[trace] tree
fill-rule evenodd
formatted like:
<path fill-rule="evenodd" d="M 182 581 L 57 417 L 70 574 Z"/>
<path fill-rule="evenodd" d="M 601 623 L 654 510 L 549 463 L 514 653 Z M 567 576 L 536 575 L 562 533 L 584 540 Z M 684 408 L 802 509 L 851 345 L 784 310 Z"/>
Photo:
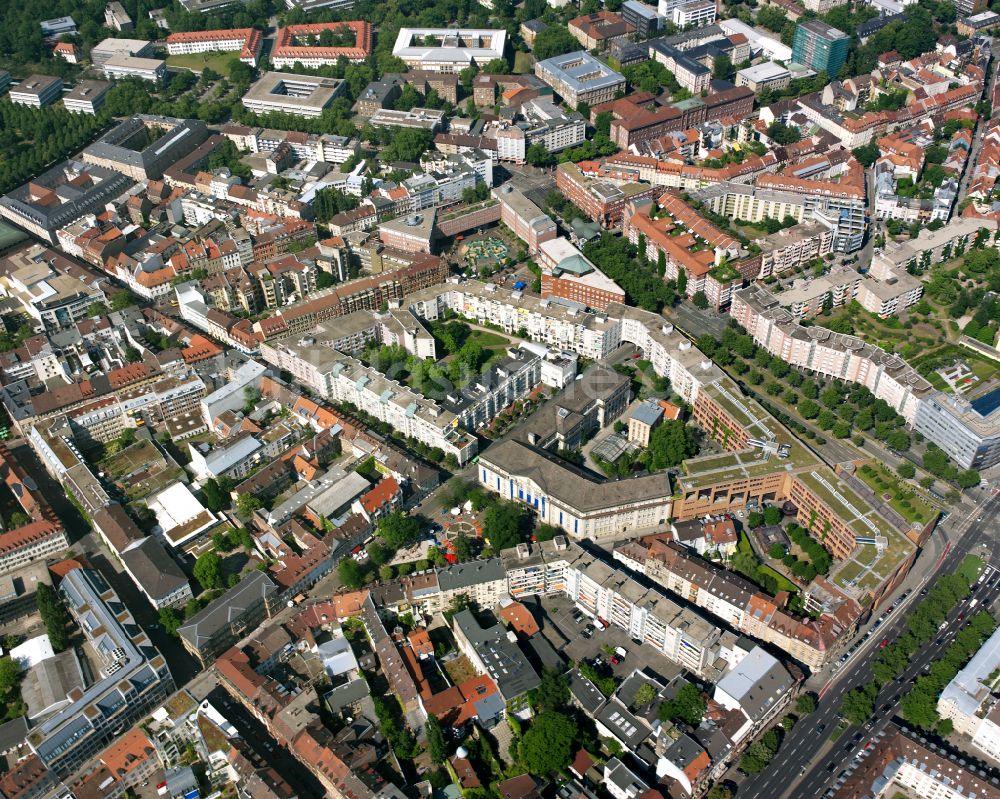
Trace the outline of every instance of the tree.
<path fill-rule="evenodd" d="M 680 688 L 672 699 L 661 704 L 658 710 L 658 717 L 664 721 L 670 720 L 682 722 L 696 728 L 701 722 L 708 705 L 696 685 L 686 682 Z"/>
<path fill-rule="evenodd" d="M 797 698 L 795 707 L 797 712 L 802 715 L 807 715 L 813 712 L 817 709 L 817 704 L 815 696 L 810 693 L 803 693 Z"/>
<path fill-rule="evenodd" d="M 244 517 L 251 517 L 255 511 L 263 507 L 261 500 L 255 495 L 245 493 L 239 495 L 236 501 L 236 507 L 239 514 Z"/>
<path fill-rule="evenodd" d="M 906 479 L 910 479 L 914 477 L 916 473 L 916 470 L 913 464 L 907 461 L 900 464 L 897 468 L 897 473 L 902 477 Z"/>
<path fill-rule="evenodd" d="M 509 74 L 510 70 L 510 66 L 506 60 L 502 58 L 497 58 L 489 61 L 483 66 L 482 71 L 485 74 L 489 74 L 500 75 Z"/>
<path fill-rule="evenodd" d="M 364 571 L 353 557 L 345 557 L 338 563 L 338 576 L 341 584 L 350 589 L 358 589 L 364 584 Z"/>
<path fill-rule="evenodd" d="M 767 136 L 778 144 L 786 145 L 795 143 L 799 141 L 801 136 L 797 128 L 789 126 L 779 120 L 775 120 L 767 129 Z"/>
<path fill-rule="evenodd" d="M 381 518 L 378 523 L 377 530 L 378 534 L 389 548 L 394 551 L 409 546 L 419 538 L 420 532 L 420 524 L 417 518 L 410 516 L 399 511 L 396 511 Z"/>
<path fill-rule="evenodd" d="M 39 584 L 36 589 L 35 597 L 41 619 L 45 627 L 51 646 L 56 653 L 63 651 L 68 647 L 69 643 L 66 627 L 69 621 L 69 617 L 65 607 L 53 588 L 46 584 Z"/>
<path fill-rule="evenodd" d="M 710 789 L 707 795 L 707 799 L 732 799 L 733 795 L 732 791 L 728 787 L 721 785 L 716 785 Z M 771 7 L 762 7 L 760 11 L 771 9 Z"/>
<path fill-rule="evenodd" d="M 222 587 L 223 582 L 221 557 L 213 551 L 208 551 L 199 556 L 196 561 L 193 570 L 194 577 L 205 590 Z"/>
<path fill-rule="evenodd" d="M 697 452 L 697 440 L 693 429 L 681 419 L 664 421 L 654 429 L 651 435 L 647 450 L 648 460 L 648 465 L 651 470 L 659 470 L 675 467 Z"/>
<path fill-rule="evenodd" d="M 871 167 L 879 157 L 880 151 L 876 144 L 874 142 L 855 148 L 852 152 L 856 159 L 865 167 Z"/>
<path fill-rule="evenodd" d="M 844 695 L 840 708 L 840 714 L 851 723 L 857 725 L 863 724 L 873 715 L 875 699 L 877 695 L 877 689 L 874 683 L 867 683 L 848 692 Z"/>
<path fill-rule="evenodd" d="M 456 559 L 460 561 L 465 561 L 469 560 L 473 557 L 472 544 L 470 539 L 466 533 L 462 530 L 455 538 L 452 542 L 453 549 Z"/>
<path fill-rule="evenodd" d="M 159 623 L 169 635 L 176 636 L 178 627 L 184 620 L 183 616 L 174 608 L 170 607 L 160 608 L 159 617 Z"/>
<path fill-rule="evenodd" d="M 202 490 L 203 498 L 208 509 L 214 512 L 219 512 L 225 509 L 228 505 L 216 479 L 210 477 L 202 486 Z"/>
<path fill-rule="evenodd" d="M 652 684 L 648 683 L 644 683 L 637 691 L 632 704 L 634 708 L 641 708 L 650 704 L 656 699 L 657 693 Z"/>
<path fill-rule="evenodd" d="M 556 711 L 566 707 L 570 700 L 569 685 L 565 674 L 554 669 L 549 668 L 544 670 L 541 676 L 541 682 L 539 686 L 534 692 L 534 704 L 539 711 Z"/>
<path fill-rule="evenodd" d="M 731 60 L 724 52 L 715 57 L 713 64 L 713 77 L 717 79 L 724 80 L 728 79 L 733 68 Z"/>
<path fill-rule="evenodd" d="M 695 292 L 691 299 L 694 305 L 700 309 L 705 310 L 710 306 L 706 295 L 704 291 L 698 290 L 700 291 Z"/>
<path fill-rule="evenodd" d="M 7 527 L 12 530 L 22 527 L 32 522 L 32 520 L 30 516 L 22 511 L 18 510 L 12 512 L 9 518 Z"/>
<path fill-rule="evenodd" d="M 770 546 L 768 553 L 769 557 L 776 560 L 783 558 L 786 553 L 785 547 L 781 544 L 776 542 Z"/>
<path fill-rule="evenodd" d="M 110 306 L 112 311 L 121 311 L 137 303 L 136 299 L 132 293 L 126 289 L 122 289 L 113 293 L 110 299 Z"/>
<path fill-rule="evenodd" d="M 676 280 L 677 290 L 678 294 L 682 297 L 686 296 L 687 282 L 687 276 L 686 269 L 680 268 L 678 271 Z M 661 250 L 658 253 L 658 271 L 661 276 L 665 274 L 665 252 Z M 659 264 L 661 260 L 664 262 L 664 268 L 661 272 L 659 268 Z"/>
<path fill-rule="evenodd" d="M 427 742 L 427 750 L 433 762 L 438 765 L 444 763 L 447 758 L 447 752 L 446 745 L 441 724 L 439 720 L 433 713 L 429 713 L 427 719 L 425 726 L 425 734 Z"/>
<path fill-rule="evenodd" d="M 781 509 L 773 505 L 769 505 L 764 510 L 764 523 L 768 526 L 774 526 L 780 524 L 782 514 Z"/>
<path fill-rule="evenodd" d="M 756 774 L 763 770 L 771 761 L 777 752 L 779 744 L 778 733 L 772 728 L 759 740 L 753 743 L 746 751 L 739 764 L 739 769 L 747 774 Z"/>
<path fill-rule="evenodd" d="M 521 741 L 521 756 L 529 772 L 541 778 L 567 767 L 572 758 L 572 747 L 578 727 L 570 717 L 556 711 L 546 711 L 536 716 Z"/>
<path fill-rule="evenodd" d="M 958 474 L 957 479 L 958 485 L 963 489 L 970 488 L 979 484 L 981 479 L 978 471 L 971 469 L 962 471 Z"/>
<path fill-rule="evenodd" d="M 523 506 L 510 502 L 501 501 L 494 504 L 488 508 L 483 518 L 483 536 L 487 538 L 492 549 L 496 552 L 514 547 L 523 541 L 530 521 Z"/>
<path fill-rule="evenodd" d="M 569 32 L 566 26 L 552 24 L 536 36 L 533 48 L 536 60 L 543 60 L 570 52 L 578 49 L 579 45 L 577 41 Z"/>

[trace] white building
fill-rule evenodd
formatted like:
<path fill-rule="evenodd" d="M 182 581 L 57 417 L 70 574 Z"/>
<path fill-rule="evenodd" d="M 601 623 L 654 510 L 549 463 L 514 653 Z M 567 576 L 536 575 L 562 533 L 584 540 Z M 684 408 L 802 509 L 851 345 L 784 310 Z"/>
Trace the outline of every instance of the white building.
<path fill-rule="evenodd" d="M 310 117 L 319 117 L 328 105 L 345 90 L 345 82 L 339 79 L 279 72 L 267 72 L 257 82 L 252 85 L 242 100 L 244 107 L 260 115 L 275 111 Z"/>
<path fill-rule="evenodd" d="M 1000 629 L 983 645 L 964 668 L 949 683 L 938 698 L 937 709 L 941 717 L 952 721 L 955 732 L 971 738 L 972 746 L 994 760 L 1000 760 L 1000 702 L 997 697 L 998 684 L 1000 680 Z"/>
<path fill-rule="evenodd" d="M 104 102 L 107 93 L 111 87 L 110 83 L 102 81 L 82 80 L 69 92 L 63 95 L 63 105 L 69 111 L 94 115 L 99 111 Z"/>
<path fill-rule="evenodd" d="M 105 61 L 102 68 L 105 76 L 111 79 L 120 79 L 130 77 L 135 77 L 155 83 L 162 83 L 166 75 L 166 62 L 160 59 L 139 57 L 124 55 L 114 55 Z"/>
<path fill-rule="evenodd" d="M 506 44 L 506 31 L 502 29 L 422 28 L 404 28 L 400 28 L 393 50 L 393 55 L 403 60 L 409 68 L 444 73 L 457 73 L 471 65 L 483 66 L 491 60 L 503 58 Z"/>

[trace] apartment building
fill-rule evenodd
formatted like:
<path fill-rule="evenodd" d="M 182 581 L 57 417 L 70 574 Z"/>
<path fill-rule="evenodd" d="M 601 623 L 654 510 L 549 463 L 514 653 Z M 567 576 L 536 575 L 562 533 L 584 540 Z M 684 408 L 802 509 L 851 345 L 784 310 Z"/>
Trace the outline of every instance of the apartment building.
<path fill-rule="evenodd" d="M 624 77 L 601 62 L 583 50 L 539 61 L 535 65 L 535 75 L 546 83 L 569 105 L 574 108 L 582 102 L 592 105 L 612 100 L 619 91 L 624 91 L 626 82 Z"/>
<path fill-rule="evenodd" d="M 617 228 L 622 222 L 626 207 L 631 202 L 636 202 L 659 195 L 661 191 L 660 187 L 649 184 L 630 182 L 617 183 L 589 176 L 582 171 L 579 165 L 569 162 L 559 163 L 556 169 L 556 186 L 562 194 L 591 219 L 605 228 Z"/>
<path fill-rule="evenodd" d="M 1000 758 L 1000 725 L 996 694 L 997 670 L 1000 666 L 1000 631 L 993 634 L 980 648 L 968 663 L 955 675 L 942 692 L 937 701 L 937 711 L 942 718 L 951 720 L 956 733 L 971 738 L 972 748 L 995 760 Z"/>
<path fill-rule="evenodd" d="M 120 32 L 131 32 L 134 28 L 134 23 L 121 3 L 116 0 L 112 0 L 105 8 L 104 17 L 106 26 Z"/>
<path fill-rule="evenodd" d="M 62 94 L 63 83 L 61 78 L 43 75 L 33 74 L 16 85 L 10 88 L 8 95 L 12 103 L 26 105 L 37 108 L 45 107 L 55 102 Z"/>
<path fill-rule="evenodd" d="M 260 625 L 273 611 L 272 605 L 278 588 L 268 575 L 259 571 L 252 571 L 236 585 L 182 624 L 178 629 L 178 634 L 184 647 L 205 666 L 240 639 Z"/>
<path fill-rule="evenodd" d="M 555 222 L 519 190 L 509 182 L 492 190 L 492 196 L 499 201 L 501 210 L 501 222 L 511 229 L 518 238 L 525 242 L 532 257 L 536 254 L 541 244 L 556 238 L 557 228 Z"/>
<path fill-rule="evenodd" d="M 541 293 L 543 297 L 558 297 L 579 303 L 585 307 L 603 311 L 612 303 L 625 303 L 625 291 L 592 264 L 565 237 L 551 238 L 539 245 L 537 261 L 541 269 Z"/>
<path fill-rule="evenodd" d="M 145 716 L 175 691 L 175 685 L 165 658 L 158 651 L 126 606 L 98 572 L 89 568 L 77 567 L 64 574 L 58 591 L 89 644 L 93 680 L 84 690 L 71 693 L 68 703 L 34 729 L 28 739 L 28 745 L 46 767 L 62 777 L 68 777 L 75 769 L 100 752 L 113 738 Z"/>
<path fill-rule="evenodd" d="M 734 629 L 777 647 L 813 670 L 821 669 L 840 649 L 840 644 L 848 639 L 855 623 L 863 612 L 859 603 L 845 597 L 837 616 L 823 615 L 817 622 L 809 618 L 798 618 L 785 611 L 774 599 L 741 577 L 712 562 L 690 553 L 680 543 L 654 540 L 647 546 L 634 541 L 619 545 L 614 551 L 614 558 L 698 607 L 708 611 Z"/>
<path fill-rule="evenodd" d="M 820 20 L 808 20 L 797 24 L 794 36 L 792 58 L 795 63 L 802 64 L 819 72 L 824 71 L 832 78 L 837 78 L 846 60 L 851 38 L 846 34 Z"/>
<path fill-rule="evenodd" d="M 810 318 L 814 317 L 826 309 L 840 307 L 848 303 L 857 296 L 864 277 L 852 268 L 842 265 L 836 265 L 828 272 L 816 278 L 802 278 L 797 280 L 789 287 L 775 294 L 782 307 L 787 308 L 795 319 Z"/>

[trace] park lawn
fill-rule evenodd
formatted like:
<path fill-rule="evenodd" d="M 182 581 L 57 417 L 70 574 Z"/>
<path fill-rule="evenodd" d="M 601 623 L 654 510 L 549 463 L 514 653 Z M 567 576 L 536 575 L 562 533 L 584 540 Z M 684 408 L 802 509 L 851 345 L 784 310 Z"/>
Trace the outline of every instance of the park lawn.
<path fill-rule="evenodd" d="M 230 63 L 234 58 L 238 58 L 238 52 L 208 52 L 203 53 L 176 55 L 170 55 L 165 59 L 168 67 L 188 70 L 199 73 L 207 67 L 224 76 L 228 76 Z"/>
<path fill-rule="evenodd" d="M 746 224 L 740 225 L 733 225 L 750 239 L 767 237 L 768 233 L 765 229 L 752 225 Z"/>
<path fill-rule="evenodd" d="M 795 594 L 799 592 L 799 587 L 773 568 L 764 564 L 760 564 L 759 570 L 768 574 L 776 580 L 779 590 L 787 591 L 791 594 Z"/>
<path fill-rule="evenodd" d="M 984 563 L 981 558 L 973 554 L 967 554 L 963 559 L 957 571 L 965 578 L 970 585 L 977 580 L 982 570 Z"/>
<path fill-rule="evenodd" d="M 518 74 L 529 74 L 533 73 L 535 60 L 533 56 L 529 53 L 518 51 L 515 54 L 513 73 Z"/>
<path fill-rule="evenodd" d="M 918 522 L 923 525 L 936 514 L 936 510 L 923 500 L 917 492 L 888 471 L 883 465 L 868 464 L 875 470 L 875 474 L 870 474 L 861 468 L 856 472 L 857 476 L 873 490 L 880 499 L 885 494 L 893 495 L 889 502 L 890 507 L 909 522 Z M 904 499 L 909 501 L 910 507 L 903 506 Z M 904 495 L 898 498 L 895 496 L 899 491 Z"/>
<path fill-rule="evenodd" d="M 488 331 L 476 329 L 471 329 L 468 337 L 467 342 L 475 342 L 485 349 L 498 348 L 505 348 L 510 344 L 510 340 L 505 336 Z"/>

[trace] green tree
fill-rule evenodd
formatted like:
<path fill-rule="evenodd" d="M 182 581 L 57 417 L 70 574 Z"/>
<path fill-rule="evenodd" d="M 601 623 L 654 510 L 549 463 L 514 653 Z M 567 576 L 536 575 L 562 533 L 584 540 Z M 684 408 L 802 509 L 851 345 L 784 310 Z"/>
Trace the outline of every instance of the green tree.
<path fill-rule="evenodd" d="M 193 568 L 193 575 L 203 589 L 207 590 L 222 587 L 223 583 L 222 564 L 220 556 L 213 551 L 207 551 L 198 557 Z"/>
<path fill-rule="evenodd" d="M 664 721 L 670 720 L 680 722 L 696 727 L 701 723 L 708 705 L 696 685 L 686 682 L 680 688 L 672 699 L 662 703 L 658 710 L 658 717 Z"/>
<path fill-rule="evenodd" d="M 556 711 L 568 706 L 570 699 L 569 685 L 565 674 L 555 669 L 548 668 L 542 671 L 540 686 L 534 691 L 534 704 L 539 711 Z"/>
<path fill-rule="evenodd" d="M 427 750 L 431 758 L 432 762 L 438 765 L 444 763 L 447 758 L 447 750 L 441 724 L 438 718 L 433 713 L 429 713 L 427 719 L 425 726 L 425 734 L 427 742 Z"/>
<path fill-rule="evenodd" d="M 496 552 L 513 547 L 524 540 L 530 521 L 523 506 L 510 502 L 500 501 L 489 507 L 483 517 L 483 536 L 488 539 L 491 548 Z"/>
<path fill-rule="evenodd" d="M 521 741 L 520 749 L 522 760 L 530 773 L 540 777 L 544 777 L 568 767 L 572 757 L 572 747 L 577 731 L 577 726 L 571 718 L 556 711 L 545 711 L 536 716 Z"/>
<path fill-rule="evenodd" d="M 815 696 L 811 693 L 803 693 L 797 698 L 795 707 L 797 712 L 802 715 L 807 715 L 813 713 L 817 708 L 817 702 Z"/>
<path fill-rule="evenodd" d="M 236 508 L 240 515 L 244 517 L 250 517 L 257 510 L 263 507 L 261 500 L 255 495 L 245 493 L 239 495 L 236 501 Z"/>
<path fill-rule="evenodd" d="M 782 516 L 781 510 L 777 507 L 773 505 L 770 505 L 765 508 L 763 513 L 765 526 L 774 526 L 780 524 Z"/>
<path fill-rule="evenodd" d="M 183 616 L 174 608 L 170 607 L 160 608 L 159 615 L 159 623 L 169 635 L 176 636 L 178 627 L 184 620 Z"/>
<path fill-rule="evenodd" d="M 717 79 L 724 80 L 728 79 L 733 70 L 733 66 L 730 57 L 724 53 L 721 53 L 714 58 L 713 65 L 713 77 Z"/>
<path fill-rule="evenodd" d="M 873 715 L 875 699 L 877 695 L 877 690 L 874 683 L 867 683 L 848 692 L 843 697 L 840 708 L 840 714 L 855 726 L 863 724 Z"/>
<path fill-rule="evenodd" d="M 350 589 L 359 589 L 364 583 L 365 572 L 353 557 L 344 557 L 338 564 L 338 576 L 341 584 Z"/>
<path fill-rule="evenodd" d="M 536 60 L 543 60 L 580 49 L 577 41 L 569 32 L 565 25 L 552 24 L 536 36 L 533 49 Z"/>
<path fill-rule="evenodd" d="M 706 295 L 704 291 L 698 290 L 700 291 L 695 292 L 691 299 L 693 304 L 700 309 L 704 310 L 710 306 Z"/>
<path fill-rule="evenodd" d="M 57 653 L 65 650 L 69 644 L 69 640 L 66 630 L 69 620 L 69 616 L 63 603 L 53 588 L 46 584 L 39 584 L 36 589 L 35 598 L 41 619 L 45 627 L 52 648 Z"/>
<path fill-rule="evenodd" d="M 664 421 L 654 429 L 651 435 L 647 451 L 649 467 L 653 470 L 660 470 L 673 467 L 678 465 L 688 458 L 697 453 L 697 442 L 694 430 L 681 419 Z"/>
<path fill-rule="evenodd" d="M 637 691 L 632 704 L 633 708 L 642 708 L 652 703 L 656 698 L 657 692 L 651 683 L 644 683 Z"/>
<path fill-rule="evenodd" d="M 897 472 L 902 478 L 910 479 L 914 477 L 916 473 L 916 470 L 913 464 L 907 461 L 905 461 L 897 467 Z"/>
<path fill-rule="evenodd" d="M 418 518 L 396 511 L 381 518 L 377 526 L 377 532 L 387 546 L 394 551 L 408 546 L 415 542 L 420 537 L 420 524 Z"/>

